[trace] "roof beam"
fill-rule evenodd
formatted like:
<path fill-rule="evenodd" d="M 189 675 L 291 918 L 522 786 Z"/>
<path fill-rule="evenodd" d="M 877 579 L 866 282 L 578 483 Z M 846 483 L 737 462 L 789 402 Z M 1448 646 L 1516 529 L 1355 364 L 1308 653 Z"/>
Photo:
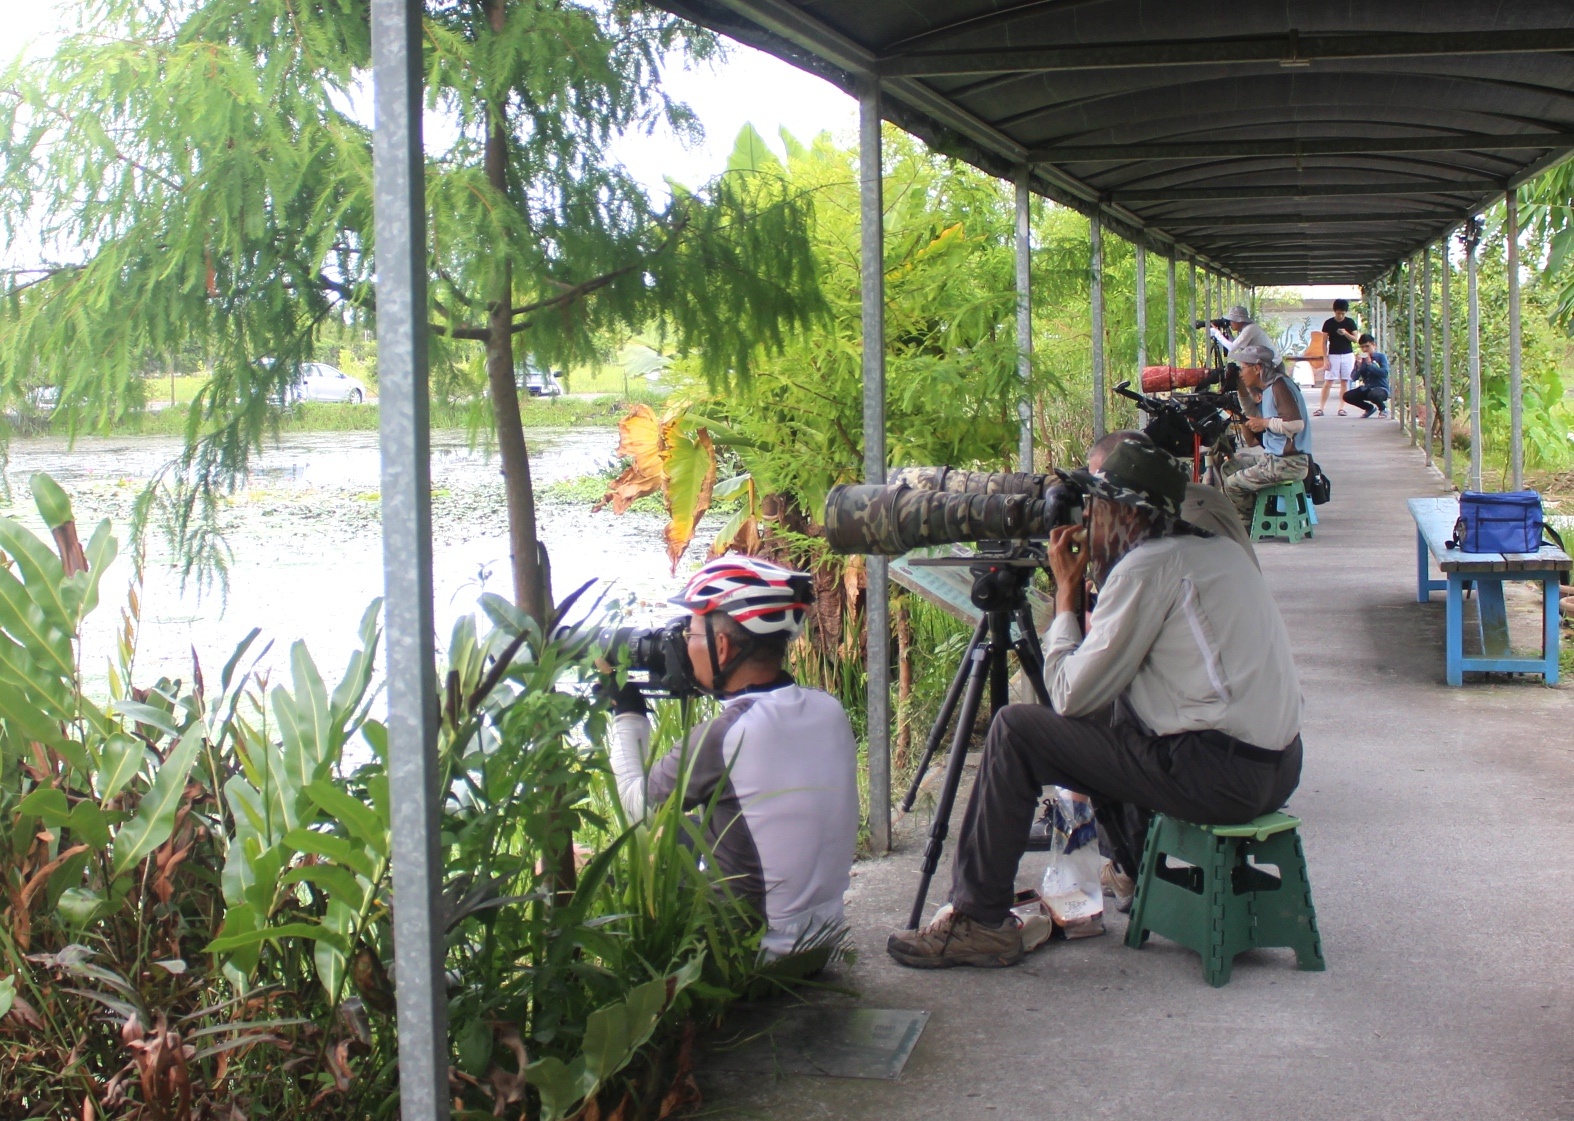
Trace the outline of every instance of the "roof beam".
<path fill-rule="evenodd" d="M 1574 148 L 1574 132 L 1547 132 L 1512 135 L 1469 134 L 1462 135 L 1367 138 L 1330 137 L 1131 144 L 1070 145 L 1032 149 L 1028 155 L 1034 163 L 1125 162 L 1206 159 L 1210 158 L 1287 156 L 1297 158 L 1362 154 Z"/>
<path fill-rule="evenodd" d="M 1489 31 L 1371 34 L 1363 33 L 1303 35 L 1292 29 L 1288 34 L 1221 39 L 1132 41 L 1085 45 L 912 52 L 879 58 L 877 65 L 882 77 L 927 77 L 1007 73 L 1149 68 L 1247 63 L 1276 63 L 1288 67 L 1303 67 L 1319 60 L 1338 60 L 1564 52 L 1574 50 L 1574 27 Z"/>
<path fill-rule="evenodd" d="M 1193 216 L 1179 215 L 1153 219 L 1163 223 L 1166 228 L 1237 227 L 1412 223 L 1425 224 L 1459 219 L 1456 210 L 1438 210 L 1422 213 L 1375 214 L 1367 213 L 1351 215 L 1324 214 L 1312 215 L 1241 215 Z"/>
<path fill-rule="evenodd" d="M 1479 194 L 1502 190 L 1500 183 L 1489 180 L 1463 180 L 1455 182 L 1435 181 L 1376 183 L 1368 184 L 1250 185 L 1185 188 L 1152 188 L 1112 191 L 1110 197 L 1118 202 L 1331 197 L 1340 196 L 1400 197 L 1445 194 Z"/>

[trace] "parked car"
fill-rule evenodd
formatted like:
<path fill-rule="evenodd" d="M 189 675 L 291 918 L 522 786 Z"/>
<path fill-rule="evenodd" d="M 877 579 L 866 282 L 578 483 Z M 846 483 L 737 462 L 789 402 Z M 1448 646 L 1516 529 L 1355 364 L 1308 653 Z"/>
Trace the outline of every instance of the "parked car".
<path fill-rule="evenodd" d="M 522 385 L 530 397 L 545 397 L 552 398 L 562 396 L 564 391 L 554 372 L 549 370 L 544 371 L 533 368 L 526 368 Z"/>
<path fill-rule="evenodd" d="M 325 363 L 309 362 L 301 365 L 299 374 L 290 391 L 290 401 L 335 402 L 357 404 L 364 403 L 367 395 L 365 387 L 360 381 Z"/>

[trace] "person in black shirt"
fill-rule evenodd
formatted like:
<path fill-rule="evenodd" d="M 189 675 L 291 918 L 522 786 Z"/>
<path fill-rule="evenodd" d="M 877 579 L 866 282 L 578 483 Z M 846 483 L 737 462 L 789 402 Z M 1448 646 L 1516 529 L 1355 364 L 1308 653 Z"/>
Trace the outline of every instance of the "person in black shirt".
<path fill-rule="evenodd" d="M 1327 338 L 1327 367 L 1319 406 L 1311 415 L 1322 416 L 1327 403 L 1331 385 L 1337 381 L 1340 392 L 1338 416 L 1346 416 L 1344 391 L 1352 376 L 1354 364 L 1354 346 L 1359 334 L 1358 323 L 1347 315 L 1349 305 L 1345 299 L 1334 301 L 1332 317 L 1324 322 L 1321 329 Z"/>

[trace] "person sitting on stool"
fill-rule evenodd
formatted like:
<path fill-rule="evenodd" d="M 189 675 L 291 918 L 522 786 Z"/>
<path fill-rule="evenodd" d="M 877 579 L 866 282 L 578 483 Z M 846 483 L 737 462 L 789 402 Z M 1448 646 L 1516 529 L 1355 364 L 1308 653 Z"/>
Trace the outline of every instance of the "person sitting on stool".
<path fill-rule="evenodd" d="M 1306 404 L 1299 388 L 1280 365 L 1272 365 L 1273 353 L 1262 347 L 1239 347 L 1232 355 L 1240 368 L 1241 383 L 1250 399 L 1258 404 L 1261 415 L 1248 416 L 1241 426 L 1247 444 L 1224 464 L 1224 490 L 1247 525 L 1253 520 L 1256 492 L 1276 485 L 1305 479 L 1311 466 L 1311 435 L 1306 418 Z"/>
<path fill-rule="evenodd" d="M 1085 526 L 1060 526 L 1051 531 L 1047 554 L 1056 586 L 1056 615 L 1044 639 L 1044 678 L 1053 707 L 1021 703 L 1002 708 L 992 723 L 958 837 L 949 909 L 921 929 L 892 933 L 886 949 L 899 964 L 919 968 L 1012 965 L 1024 955 L 1020 928 L 1011 912 L 1015 877 L 1041 787 L 1059 785 L 1092 797 L 1101 825 L 1128 821 L 1127 805 L 1201 824 L 1244 823 L 1282 806 L 1299 781 L 1301 693 L 1285 625 L 1262 575 L 1237 543 L 1203 532 L 1179 518 L 1189 476 L 1185 466 L 1161 450 L 1126 441 L 1107 455 L 1100 470 L 1072 473 L 1087 497 Z M 1110 839 L 1127 874 L 1135 874 L 1145 836 L 1118 834 Z M 1078 608 L 1085 579 L 1100 590 L 1085 636 Z"/>
<path fill-rule="evenodd" d="M 1359 384 L 1344 394 L 1345 402 L 1362 408 L 1365 419 L 1379 414 L 1386 415 L 1389 396 L 1389 364 L 1385 354 L 1377 350 L 1374 338 L 1369 334 L 1361 334 L 1360 339 L 1361 357 L 1354 366 L 1352 380 Z"/>

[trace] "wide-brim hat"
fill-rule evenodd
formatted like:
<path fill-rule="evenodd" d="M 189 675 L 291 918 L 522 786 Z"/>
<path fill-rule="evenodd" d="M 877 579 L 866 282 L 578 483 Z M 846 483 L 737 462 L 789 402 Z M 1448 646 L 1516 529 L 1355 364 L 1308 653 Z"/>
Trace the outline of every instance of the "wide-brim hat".
<path fill-rule="evenodd" d="M 1156 447 L 1126 441 L 1121 443 L 1106 456 L 1098 471 L 1079 468 L 1070 473 L 1070 478 L 1085 494 L 1145 510 L 1151 513 L 1180 517 L 1190 472 L 1179 460 Z"/>
<path fill-rule="evenodd" d="M 1237 305 L 1230 308 L 1225 317 L 1229 322 L 1251 323 L 1253 320 L 1247 308 L 1241 305 Z"/>

